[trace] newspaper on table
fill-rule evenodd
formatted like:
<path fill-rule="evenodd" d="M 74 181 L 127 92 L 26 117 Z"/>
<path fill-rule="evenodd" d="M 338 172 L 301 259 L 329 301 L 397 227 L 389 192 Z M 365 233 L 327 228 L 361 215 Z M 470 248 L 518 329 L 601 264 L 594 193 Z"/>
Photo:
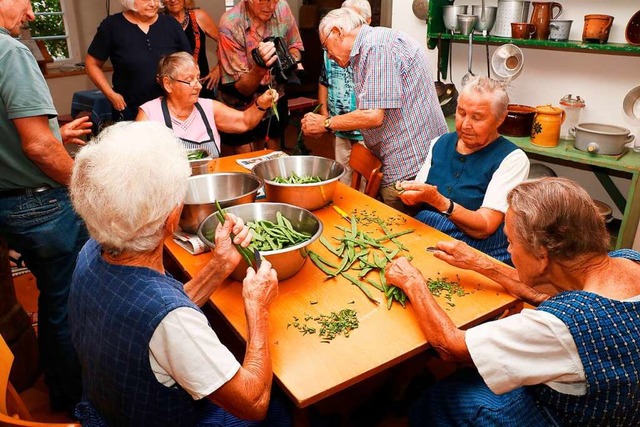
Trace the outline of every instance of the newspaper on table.
<path fill-rule="evenodd" d="M 198 236 L 181 231 L 177 231 L 173 233 L 173 238 L 174 242 L 189 252 L 190 254 L 195 255 L 203 253 L 208 251 L 211 249 L 203 242 L 202 242 Z"/>
<path fill-rule="evenodd" d="M 250 158 L 241 159 L 237 159 L 236 162 L 241 166 L 249 170 L 252 170 L 254 166 L 263 161 L 288 156 L 285 152 L 279 151 L 275 151 L 261 156 Z"/>

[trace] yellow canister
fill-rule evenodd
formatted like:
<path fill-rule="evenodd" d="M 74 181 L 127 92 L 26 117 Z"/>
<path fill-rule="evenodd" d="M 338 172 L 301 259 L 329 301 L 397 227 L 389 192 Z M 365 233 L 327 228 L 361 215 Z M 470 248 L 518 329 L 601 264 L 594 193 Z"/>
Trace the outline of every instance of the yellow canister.
<path fill-rule="evenodd" d="M 531 134 L 531 140 L 532 144 L 544 147 L 557 147 L 559 140 L 561 126 L 565 119 L 566 115 L 565 111 L 562 108 L 549 105 L 536 107 L 536 114 L 533 122 Z"/>

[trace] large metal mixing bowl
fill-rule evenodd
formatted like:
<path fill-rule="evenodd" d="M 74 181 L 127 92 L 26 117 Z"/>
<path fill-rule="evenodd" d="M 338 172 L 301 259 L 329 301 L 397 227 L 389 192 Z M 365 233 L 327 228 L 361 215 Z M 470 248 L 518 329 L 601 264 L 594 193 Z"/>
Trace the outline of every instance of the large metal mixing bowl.
<path fill-rule="evenodd" d="M 282 249 L 269 251 L 260 251 L 261 256 L 270 262 L 277 273 L 279 280 L 284 280 L 296 274 L 303 266 L 308 256 L 308 246 L 321 236 L 323 229 L 323 224 L 315 215 L 307 210 L 288 204 L 263 202 L 265 203 L 251 203 L 229 207 L 224 210 L 241 218 L 245 222 L 261 220 L 277 221 L 276 215 L 278 211 L 291 222 L 293 228 L 297 231 L 311 234 L 310 239 L 300 244 Z M 215 215 L 210 215 L 201 224 L 198 230 L 198 237 L 211 248 L 215 247 L 213 240 L 214 233 L 219 221 Z M 247 265 L 243 258 L 231 275 L 234 280 L 242 281 L 246 274 Z"/>
<path fill-rule="evenodd" d="M 201 222 L 216 210 L 215 201 L 219 202 L 222 207 L 226 207 L 253 202 L 259 190 L 262 186 L 262 181 L 254 175 L 243 173 L 216 173 L 193 176 L 189 178 L 187 193 L 184 200 L 184 205 L 179 224 L 184 232 L 195 234 Z"/>
<path fill-rule="evenodd" d="M 268 201 L 286 203 L 312 210 L 319 209 L 332 201 L 334 192 L 338 181 L 345 172 L 344 166 L 334 160 L 316 156 L 289 156 L 268 160 L 260 163 L 253 168 L 252 173 L 264 180 L 266 197 Z M 288 178 L 293 171 L 299 176 L 319 176 L 323 181 L 309 184 L 280 184 L 273 181 L 276 177 Z"/>

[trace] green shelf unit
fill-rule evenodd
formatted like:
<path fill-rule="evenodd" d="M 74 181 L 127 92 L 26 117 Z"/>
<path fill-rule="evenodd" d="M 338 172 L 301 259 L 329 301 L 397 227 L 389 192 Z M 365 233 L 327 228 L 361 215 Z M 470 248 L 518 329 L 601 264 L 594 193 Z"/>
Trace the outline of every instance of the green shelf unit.
<path fill-rule="evenodd" d="M 533 160 L 538 160 L 592 172 L 599 181 L 623 215 L 618 234 L 614 236 L 615 248 L 631 248 L 633 244 L 640 219 L 640 154 L 629 149 L 627 153 L 621 156 L 609 156 L 593 154 L 578 150 L 573 147 L 573 141 L 561 139 L 557 147 L 542 147 L 532 144 L 530 137 L 506 137 L 527 153 L 528 157 Z M 630 180 L 630 188 L 626 195 L 621 192 L 612 180 L 610 176 L 619 176 Z M 453 115 L 446 118 L 448 127 L 451 131 L 455 131 L 455 119 Z"/>
<path fill-rule="evenodd" d="M 486 43 L 493 45 L 499 45 L 510 43 L 525 48 L 568 51 L 585 53 L 608 54 L 626 56 L 640 56 L 640 46 L 621 43 L 586 43 L 582 41 L 523 40 L 492 36 L 483 36 L 479 34 L 473 34 L 473 42 Z M 429 5 L 429 16 L 427 22 L 427 45 L 430 50 L 436 48 L 440 37 L 442 48 L 440 68 L 446 79 L 448 68 L 448 58 L 451 43 L 468 43 L 468 37 L 460 34 L 452 34 L 445 28 L 442 16 L 442 6 L 455 4 L 453 0 L 430 0 Z"/>

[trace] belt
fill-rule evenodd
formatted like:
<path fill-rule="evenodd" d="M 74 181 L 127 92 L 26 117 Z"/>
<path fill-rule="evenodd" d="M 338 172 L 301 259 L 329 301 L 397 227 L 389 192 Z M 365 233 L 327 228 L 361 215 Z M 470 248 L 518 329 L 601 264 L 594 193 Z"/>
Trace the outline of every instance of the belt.
<path fill-rule="evenodd" d="M 20 188 L 14 189 L 0 190 L 0 198 L 16 197 L 21 196 L 27 196 L 43 192 L 51 189 L 53 187 L 47 186 L 41 186 L 43 187 L 29 188 Z"/>

